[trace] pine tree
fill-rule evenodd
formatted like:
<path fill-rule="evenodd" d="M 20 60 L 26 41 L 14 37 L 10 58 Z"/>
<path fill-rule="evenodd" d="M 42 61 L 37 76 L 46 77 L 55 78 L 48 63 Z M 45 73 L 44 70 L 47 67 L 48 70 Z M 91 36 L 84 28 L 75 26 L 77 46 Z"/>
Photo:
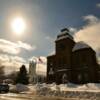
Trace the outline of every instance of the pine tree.
<path fill-rule="evenodd" d="M 20 70 L 16 79 L 16 84 L 19 83 L 27 85 L 29 83 L 28 78 L 27 71 L 25 65 L 22 65 L 20 68 Z"/>

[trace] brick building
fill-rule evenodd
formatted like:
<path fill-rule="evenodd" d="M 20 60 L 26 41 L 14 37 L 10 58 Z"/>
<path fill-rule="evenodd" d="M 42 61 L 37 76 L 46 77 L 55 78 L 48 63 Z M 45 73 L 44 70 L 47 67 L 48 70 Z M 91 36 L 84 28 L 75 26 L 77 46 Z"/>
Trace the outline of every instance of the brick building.
<path fill-rule="evenodd" d="M 62 29 L 60 34 L 58 35 L 56 40 L 55 43 L 55 54 L 47 57 L 47 83 L 57 82 L 56 83 L 58 84 L 70 82 L 77 83 L 81 83 L 94 82 L 98 82 L 98 74 L 97 76 L 98 70 L 98 65 L 96 61 L 96 54 L 94 50 L 88 45 L 83 42 L 78 42 L 76 43 L 73 38 L 69 33 L 69 30 L 65 28 L 66 29 Z"/>

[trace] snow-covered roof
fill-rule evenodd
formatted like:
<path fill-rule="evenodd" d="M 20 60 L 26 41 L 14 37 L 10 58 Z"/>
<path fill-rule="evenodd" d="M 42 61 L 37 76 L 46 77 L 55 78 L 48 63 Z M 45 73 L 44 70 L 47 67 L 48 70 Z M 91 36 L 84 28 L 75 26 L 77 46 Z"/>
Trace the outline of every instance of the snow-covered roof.
<path fill-rule="evenodd" d="M 82 41 L 78 42 L 77 42 L 73 48 L 72 50 L 73 52 L 84 48 L 92 48 L 90 46 Z"/>
<path fill-rule="evenodd" d="M 57 36 L 57 40 L 55 41 L 61 40 L 67 38 L 69 38 L 73 40 L 73 38 L 70 34 L 70 32 L 66 29 L 62 30 L 64 31 L 61 30 L 61 33 Z"/>
<path fill-rule="evenodd" d="M 66 31 L 61 31 L 58 36 L 65 35 L 67 33 L 69 33 L 69 31 L 65 30 Z"/>
<path fill-rule="evenodd" d="M 64 36 L 62 36 L 58 38 L 57 39 L 56 41 L 65 39 L 66 38 L 70 38 L 72 41 L 73 38 L 68 35 Z"/>

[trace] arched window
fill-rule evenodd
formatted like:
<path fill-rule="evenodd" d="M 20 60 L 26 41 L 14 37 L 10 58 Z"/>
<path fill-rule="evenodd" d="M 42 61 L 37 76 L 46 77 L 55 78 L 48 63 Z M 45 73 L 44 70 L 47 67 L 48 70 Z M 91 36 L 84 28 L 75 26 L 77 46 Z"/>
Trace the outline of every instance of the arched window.
<path fill-rule="evenodd" d="M 68 79 L 66 74 L 64 73 L 62 77 L 62 83 L 64 84 L 68 82 Z"/>
<path fill-rule="evenodd" d="M 50 67 L 49 74 L 49 75 L 53 75 L 54 73 L 53 69 L 51 68 Z"/>
<path fill-rule="evenodd" d="M 82 80 L 82 74 L 79 74 L 78 77 L 78 81 L 81 82 Z"/>

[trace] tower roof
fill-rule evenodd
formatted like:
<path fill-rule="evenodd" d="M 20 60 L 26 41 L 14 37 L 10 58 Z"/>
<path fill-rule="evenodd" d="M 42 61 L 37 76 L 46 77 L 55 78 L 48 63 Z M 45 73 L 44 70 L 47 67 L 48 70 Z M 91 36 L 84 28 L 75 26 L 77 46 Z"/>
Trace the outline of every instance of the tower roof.
<path fill-rule="evenodd" d="M 67 28 L 63 28 L 65 29 L 62 29 L 60 33 L 57 37 L 57 40 L 55 41 L 61 40 L 67 38 L 69 38 L 73 40 L 73 38 L 70 34 L 70 32 Z"/>
<path fill-rule="evenodd" d="M 89 45 L 82 41 L 78 42 L 74 45 L 74 46 L 72 50 L 73 52 L 81 49 L 87 48 L 91 48 Z"/>

